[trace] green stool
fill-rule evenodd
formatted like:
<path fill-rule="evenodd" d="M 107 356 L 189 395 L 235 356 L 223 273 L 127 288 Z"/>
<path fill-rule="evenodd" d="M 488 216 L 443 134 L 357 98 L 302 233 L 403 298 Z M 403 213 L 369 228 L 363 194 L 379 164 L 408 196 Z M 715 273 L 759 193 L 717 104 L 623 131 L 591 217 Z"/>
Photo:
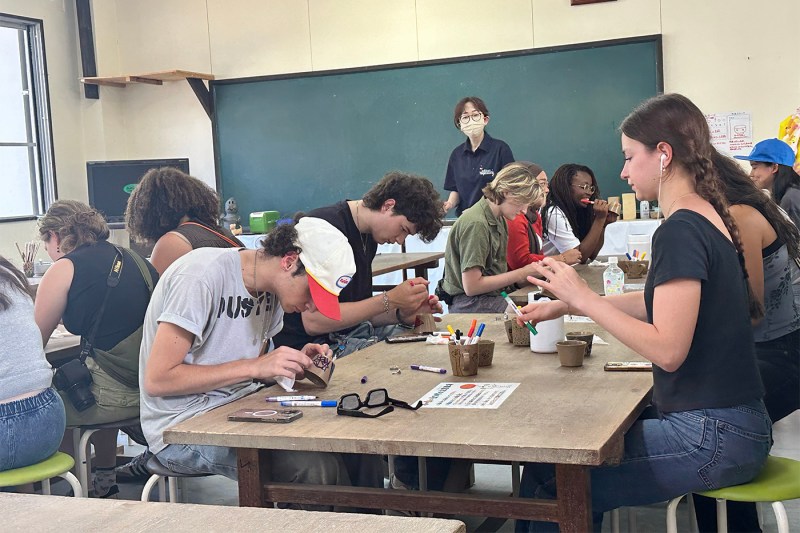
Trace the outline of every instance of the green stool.
<path fill-rule="evenodd" d="M 745 502 L 771 502 L 776 518 L 779 533 L 789 533 L 788 518 L 782 501 L 800 498 L 800 461 L 779 457 L 769 456 L 764 467 L 757 477 L 749 483 L 702 492 L 696 494 L 716 499 L 718 532 L 727 532 L 726 500 Z M 681 496 L 670 501 L 667 508 L 667 533 L 677 533 L 676 512 L 678 502 L 684 497 Z"/>
<path fill-rule="evenodd" d="M 83 491 L 78 480 L 70 471 L 74 465 L 73 457 L 61 452 L 57 452 L 47 459 L 38 463 L 24 467 L 0 472 L 0 487 L 17 486 L 42 481 L 42 493 L 50 495 L 50 478 L 61 477 L 68 481 L 73 489 L 74 497 L 83 497 Z"/>

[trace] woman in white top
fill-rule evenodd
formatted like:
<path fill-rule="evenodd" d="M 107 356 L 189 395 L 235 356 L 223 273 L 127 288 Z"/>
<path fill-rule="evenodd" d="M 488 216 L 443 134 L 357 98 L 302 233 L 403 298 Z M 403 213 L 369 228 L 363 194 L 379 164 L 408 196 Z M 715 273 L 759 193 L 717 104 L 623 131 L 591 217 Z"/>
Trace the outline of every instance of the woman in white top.
<path fill-rule="evenodd" d="M 34 319 L 33 301 L 25 276 L 4 258 L 0 256 L 0 329 L 3 333 L 0 337 L 0 471 L 28 466 L 42 461 L 57 451 L 65 429 L 65 409 L 60 395 L 51 388 L 52 370 L 46 359 L 39 330 Z"/>
<path fill-rule="evenodd" d="M 593 172 L 588 166 L 571 163 L 560 166 L 555 172 L 550 182 L 550 192 L 543 210 L 544 255 L 548 256 L 560 254 L 575 249 L 579 250 L 582 263 L 587 263 L 595 259 L 604 243 L 604 229 L 609 222 L 607 201 L 599 199 L 599 188 Z"/>

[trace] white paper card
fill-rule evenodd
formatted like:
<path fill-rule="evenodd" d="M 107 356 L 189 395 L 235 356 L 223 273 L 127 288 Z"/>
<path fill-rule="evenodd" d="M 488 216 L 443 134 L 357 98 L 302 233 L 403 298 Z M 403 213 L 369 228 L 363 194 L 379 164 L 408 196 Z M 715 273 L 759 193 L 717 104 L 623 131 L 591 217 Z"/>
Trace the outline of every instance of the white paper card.
<path fill-rule="evenodd" d="M 423 403 L 423 408 L 475 409 L 497 409 L 514 390 L 518 387 L 519 383 L 463 383 L 445 382 L 439 384 L 420 399 Z"/>

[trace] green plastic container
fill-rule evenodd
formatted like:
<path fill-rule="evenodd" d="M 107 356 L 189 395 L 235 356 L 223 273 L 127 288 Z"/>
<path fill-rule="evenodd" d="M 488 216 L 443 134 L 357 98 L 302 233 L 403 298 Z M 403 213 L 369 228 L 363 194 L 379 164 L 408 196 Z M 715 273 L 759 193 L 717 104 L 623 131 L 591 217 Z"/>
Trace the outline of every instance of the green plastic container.
<path fill-rule="evenodd" d="M 250 213 L 250 232 L 254 234 L 267 233 L 275 228 L 277 220 L 279 219 L 279 212 L 275 211 L 262 211 L 260 212 L 254 212 Z"/>

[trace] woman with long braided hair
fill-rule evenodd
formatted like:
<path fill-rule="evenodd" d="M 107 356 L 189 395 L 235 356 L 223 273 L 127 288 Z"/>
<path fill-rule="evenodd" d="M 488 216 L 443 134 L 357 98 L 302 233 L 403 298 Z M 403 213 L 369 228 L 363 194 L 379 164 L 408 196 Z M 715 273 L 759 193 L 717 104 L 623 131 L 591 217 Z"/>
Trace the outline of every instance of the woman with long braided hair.
<path fill-rule="evenodd" d="M 591 470 L 592 502 L 596 523 L 602 519 L 602 512 L 622 506 L 634 506 L 668 500 L 675 496 L 749 482 L 760 472 L 771 447 L 771 424 L 762 400 L 764 392 L 756 363 L 751 319 L 763 316 L 763 309 L 750 291 L 738 228 L 730 215 L 704 114 L 687 98 L 677 94 L 668 94 L 646 100 L 625 119 L 620 127 L 624 164 L 621 174 L 641 200 L 659 200 L 666 219 L 653 236 L 652 265 L 643 291 L 603 298 L 589 290 L 570 266 L 546 258 L 538 269 L 544 280 L 531 277 L 529 281 L 554 293 L 560 301 L 524 307 L 522 319 L 538 322 L 569 313 L 589 316 L 616 338 L 653 363 L 653 404 L 626 434 L 621 464 Z M 530 497 L 554 497 L 553 466 L 532 464 L 525 466 L 521 494 Z M 552 524 L 518 522 L 518 530 L 544 530 Z"/>

